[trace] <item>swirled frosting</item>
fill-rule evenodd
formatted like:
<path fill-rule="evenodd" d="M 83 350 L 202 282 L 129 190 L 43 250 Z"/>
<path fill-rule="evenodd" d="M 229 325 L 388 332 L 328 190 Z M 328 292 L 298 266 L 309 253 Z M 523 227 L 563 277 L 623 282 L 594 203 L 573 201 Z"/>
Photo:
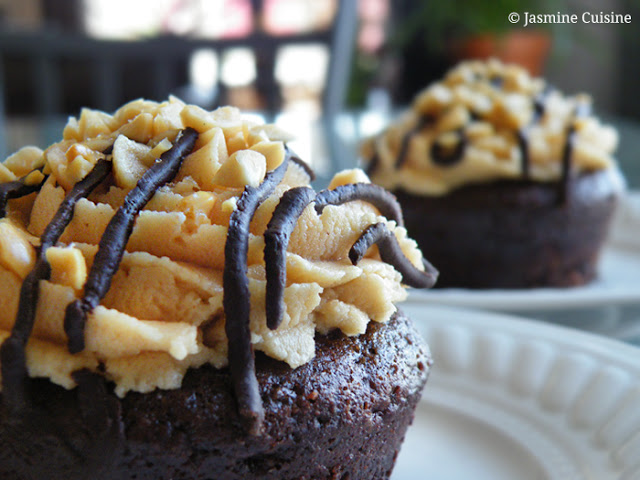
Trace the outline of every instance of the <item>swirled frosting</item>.
<path fill-rule="evenodd" d="M 432 84 L 416 96 L 410 109 L 380 134 L 364 142 L 361 153 L 368 165 L 367 171 L 374 182 L 391 190 L 402 189 L 410 193 L 435 196 L 445 194 L 464 185 L 510 179 L 528 179 L 545 182 L 561 180 L 574 172 L 586 172 L 613 167 L 613 156 L 618 140 L 614 129 L 603 124 L 591 114 L 591 99 L 586 95 L 565 96 L 540 78 L 533 78 L 524 69 L 514 65 L 506 65 L 496 60 L 463 62 L 447 73 L 442 81 Z"/>
<path fill-rule="evenodd" d="M 243 342 L 242 330 L 233 330 L 244 314 L 241 307 L 246 301 L 249 353 L 256 349 L 295 368 L 314 357 L 314 335 L 338 328 L 347 335 L 363 334 L 369 321 L 386 322 L 395 311 L 394 303 L 406 297 L 403 283 L 416 283 L 410 275 L 435 278 L 398 218 L 390 219 L 394 199 L 377 190 L 360 169 L 337 173 L 326 191 L 299 201 L 287 232 L 278 222 L 291 216 L 282 195 L 293 197 L 309 187 L 309 171 L 284 145 L 288 137 L 274 126 L 251 123 L 237 109 L 226 107 L 210 112 L 172 98 L 163 103 L 139 100 L 126 104 L 112 115 L 87 109 L 66 124 L 62 140 L 43 151 L 30 147 L 18 151 L 0 166 L 0 203 L 6 214 L 0 221 L 0 341 L 12 336 L 13 346 L 3 345 L 3 362 L 15 362 L 13 344 L 26 343 L 26 369 L 30 377 L 45 377 L 67 389 L 76 386 L 72 373 L 87 368 L 114 382 L 116 394 L 178 388 L 187 369 L 208 363 L 219 369 L 229 364 L 231 351 Z M 273 325 L 268 326 L 266 309 L 273 297 L 280 302 Z M 34 294 L 37 300 L 32 326 L 28 325 L 28 302 L 20 300 Z M 269 260 L 280 252 L 283 269 Z M 349 256 L 353 245 L 359 241 L 361 250 Z M 377 236 L 363 235 L 373 225 Z M 13 368 L 3 364 L 3 376 Z"/>

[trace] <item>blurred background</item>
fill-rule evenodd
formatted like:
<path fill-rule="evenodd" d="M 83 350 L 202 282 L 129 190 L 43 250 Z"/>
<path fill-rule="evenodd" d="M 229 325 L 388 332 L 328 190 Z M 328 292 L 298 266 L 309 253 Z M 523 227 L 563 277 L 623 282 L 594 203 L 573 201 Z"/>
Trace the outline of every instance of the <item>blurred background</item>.
<path fill-rule="evenodd" d="M 533 74 L 542 76 L 567 94 L 590 92 L 596 112 L 620 132 L 618 159 L 632 190 L 617 223 L 629 226 L 631 242 L 637 248 L 637 227 L 640 223 L 640 97 L 636 83 L 640 75 L 640 0 L 456 0 L 125 0 L 0 0 L 0 159 L 28 143 L 44 147 L 58 140 L 69 115 L 77 115 L 84 106 L 111 112 L 123 103 L 141 97 L 160 101 L 172 94 L 208 109 L 231 103 L 262 119 L 278 123 L 298 139 L 289 145 L 318 172 L 317 187 L 323 187 L 334 171 L 357 165 L 358 144 L 364 137 L 377 133 L 412 101 L 413 96 L 463 58 L 496 57 L 523 65 Z M 640 309 L 638 301 L 622 305 L 612 301 L 597 308 L 589 307 L 538 305 L 512 313 L 586 329 L 640 344 Z M 580 22 L 524 26 L 525 14 L 578 15 Z M 614 269 L 615 288 L 637 292 L 637 277 L 624 261 Z M 601 23 L 599 13 L 631 15 L 630 23 Z M 512 11 L 520 15 L 519 23 L 508 21 Z M 586 23 L 580 20 L 584 13 L 596 14 Z"/>
<path fill-rule="evenodd" d="M 640 0 L 611 0 L 603 4 L 594 0 L 547 1 L 467 0 L 452 2 L 417 0 L 128 0 L 0 0 L 0 153 L 3 157 L 25 144 L 45 146 L 57 140 L 68 115 L 77 115 L 83 106 L 111 111 L 124 102 L 140 97 L 161 101 L 171 94 L 209 109 L 229 103 L 291 130 L 298 138 L 296 150 L 324 174 L 355 163 L 357 140 L 380 130 L 394 113 L 409 104 L 414 94 L 462 58 L 494 56 L 524 65 L 534 74 L 543 76 L 566 93 L 590 92 L 598 112 L 621 130 L 620 160 L 632 186 L 640 186 L 640 169 L 634 153 L 640 150 L 640 99 L 635 82 L 640 75 Z M 597 12 L 631 14 L 631 24 L 584 23 L 523 26 L 525 12 L 563 14 Z M 510 12 L 520 13 L 521 21 L 514 25 L 507 20 Z"/>

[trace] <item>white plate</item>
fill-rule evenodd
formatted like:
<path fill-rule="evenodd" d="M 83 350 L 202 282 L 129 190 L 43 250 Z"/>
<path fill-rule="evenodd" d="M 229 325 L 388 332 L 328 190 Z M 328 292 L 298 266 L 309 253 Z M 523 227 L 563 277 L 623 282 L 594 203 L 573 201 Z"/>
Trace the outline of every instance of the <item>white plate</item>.
<path fill-rule="evenodd" d="M 480 290 L 454 289 L 411 290 L 407 302 L 414 303 L 423 303 L 481 308 L 490 310 L 517 311 L 580 308 L 608 305 L 640 304 L 640 249 L 629 248 L 621 246 L 610 246 L 603 251 L 599 267 L 599 277 L 593 282 L 586 286 L 570 288 L 547 288 L 507 290 L 499 289 Z"/>
<path fill-rule="evenodd" d="M 410 429 L 393 474 L 393 480 L 425 479 L 456 480 L 640 480 L 640 349 L 602 337 L 565 328 L 502 315 L 449 308 L 405 305 L 403 310 L 414 319 L 430 344 L 434 359 L 433 369 L 413 425 Z"/>

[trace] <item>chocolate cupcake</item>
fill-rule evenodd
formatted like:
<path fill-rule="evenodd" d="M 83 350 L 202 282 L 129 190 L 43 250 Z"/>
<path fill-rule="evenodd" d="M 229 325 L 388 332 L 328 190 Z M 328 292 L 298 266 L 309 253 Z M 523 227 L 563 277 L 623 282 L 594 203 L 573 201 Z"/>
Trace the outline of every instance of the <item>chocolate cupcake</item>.
<path fill-rule="evenodd" d="M 313 171 L 286 147 L 287 136 L 272 126 L 249 123 L 238 110 L 228 107 L 208 112 L 173 98 L 163 104 L 141 100 L 123 106 L 112 115 L 87 109 L 66 125 L 62 140 L 43 152 L 33 148 L 22 149 L 0 165 L 0 321 L 2 384 L 0 408 L 0 477 L 15 479 L 209 479 L 388 478 L 429 372 L 429 350 L 408 319 L 394 305 L 406 296 L 404 285 L 430 287 L 438 275 L 407 236 L 399 206 L 391 194 L 371 184 L 360 170 L 341 171 L 322 193 L 308 187 Z"/>
<path fill-rule="evenodd" d="M 624 181 L 613 157 L 618 136 L 611 127 L 602 124 L 591 113 L 591 100 L 587 95 L 565 96 L 539 78 L 533 78 L 522 68 L 491 60 L 486 62 L 464 62 L 447 73 L 443 80 L 428 87 L 415 98 L 411 109 L 379 135 L 364 142 L 362 152 L 372 181 L 392 191 L 402 205 L 409 234 L 415 238 L 423 252 L 442 273 L 438 281 L 438 287 L 495 288 L 564 287 L 586 284 L 596 276 L 599 253 L 606 238 L 614 208 L 624 188 Z"/>

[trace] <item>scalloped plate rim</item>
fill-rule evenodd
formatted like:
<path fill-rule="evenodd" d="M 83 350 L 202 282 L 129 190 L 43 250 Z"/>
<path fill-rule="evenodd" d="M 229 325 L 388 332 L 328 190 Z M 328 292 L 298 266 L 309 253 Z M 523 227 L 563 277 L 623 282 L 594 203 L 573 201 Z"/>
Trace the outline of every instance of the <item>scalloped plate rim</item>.
<path fill-rule="evenodd" d="M 614 449 L 595 444 L 596 427 L 587 427 L 558 422 L 570 413 L 547 411 L 537 403 L 538 399 L 519 396 L 500 383 L 509 381 L 505 379 L 493 383 L 478 379 L 471 366 L 458 372 L 445 368 L 438 369 L 436 363 L 416 413 L 416 420 L 407 437 L 407 441 L 399 457 L 394 480 L 403 480 L 416 477 L 407 475 L 407 465 L 419 465 L 424 459 L 416 458 L 418 442 L 433 442 L 439 435 L 450 441 L 452 436 L 441 423 L 436 423 L 434 432 L 425 422 L 433 420 L 434 411 L 442 410 L 452 418 L 477 423 L 489 433 L 494 429 L 497 436 L 507 438 L 528 457 L 536 461 L 536 467 L 546 474 L 532 473 L 527 478 L 575 480 L 619 480 L 624 470 L 640 475 L 640 457 L 637 464 L 617 466 L 609 462 Z M 440 338 L 462 332 L 472 343 L 481 338 L 501 338 L 511 349 L 511 355 L 515 355 L 519 348 L 532 343 L 547 346 L 556 357 L 576 354 L 595 361 L 598 368 L 595 372 L 601 372 L 610 367 L 627 373 L 640 384 L 640 348 L 611 339 L 589 333 L 514 316 L 447 306 L 430 306 L 405 304 L 401 309 L 412 319 L 430 342 L 435 331 L 440 332 Z M 443 472 L 425 472 L 428 477 L 450 480 L 495 478 L 482 476 L 478 471 L 465 470 L 465 463 L 461 461 L 459 465 L 450 466 Z M 536 435 L 535 446 L 527 446 L 528 438 L 517 440 L 522 433 L 521 428 L 510 431 L 508 425 L 528 425 L 532 435 Z M 632 436 L 632 448 L 640 454 L 640 421 Z M 492 463 L 500 468 L 501 459 L 496 457 Z M 553 451 L 557 451 L 555 459 L 545 459 Z M 458 445 L 449 445 L 454 452 L 460 449 Z"/>

